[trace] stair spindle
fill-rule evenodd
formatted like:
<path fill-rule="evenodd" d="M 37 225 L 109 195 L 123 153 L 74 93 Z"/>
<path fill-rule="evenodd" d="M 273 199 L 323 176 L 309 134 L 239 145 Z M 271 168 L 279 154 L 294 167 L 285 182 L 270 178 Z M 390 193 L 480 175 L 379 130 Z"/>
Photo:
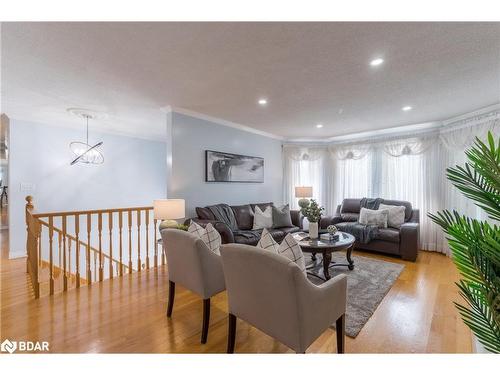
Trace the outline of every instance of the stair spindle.
<path fill-rule="evenodd" d="M 102 213 L 98 213 L 98 244 L 99 258 L 98 256 L 99 262 L 99 281 L 103 281 L 103 267 L 102 246 Z"/>
<path fill-rule="evenodd" d="M 68 286 L 67 273 L 68 275 L 67 268 L 66 242 L 67 240 L 66 236 L 67 230 L 67 218 L 65 214 L 63 217 L 62 215 L 62 221 L 63 241 L 63 291 L 67 291 Z"/>
<path fill-rule="evenodd" d="M 75 258 L 76 270 L 75 274 L 76 282 L 76 288 L 80 288 L 80 250 L 79 229 L 79 216 L 77 213 L 75 216 L 75 239 L 76 237 L 75 244 Z"/>
<path fill-rule="evenodd" d="M 157 232 L 157 219 L 154 219 L 154 223 L 153 221 L 154 227 L 154 267 L 157 268 L 158 266 L 158 251 Z"/>
<path fill-rule="evenodd" d="M 122 248 L 122 232 L 123 220 L 122 211 L 119 211 L 119 257 L 119 276 L 122 276 L 123 274 L 123 267 Z"/>
<path fill-rule="evenodd" d="M 138 260 L 137 258 L 138 266 L 137 266 L 139 273 L 141 270 L 141 259 L 140 246 L 141 248 L 140 240 L 140 236 L 141 216 L 141 211 L 139 210 L 137 210 L 137 252 Z"/>
<path fill-rule="evenodd" d="M 149 211 L 145 211 L 145 220 L 146 238 L 146 269 L 149 269 L 150 266 L 149 253 Z"/>
<path fill-rule="evenodd" d="M 54 234 L 53 227 L 53 218 L 51 215 L 49 218 L 49 289 L 50 296 L 54 294 L 54 287 L 53 268 L 53 232 Z"/>
<path fill-rule="evenodd" d="M 131 232 L 132 224 L 132 212 L 130 209 L 128 212 L 128 227 L 129 247 L 129 263 L 128 261 L 129 267 L 129 273 L 131 273 L 133 272 L 132 263 L 132 236 Z"/>
<path fill-rule="evenodd" d="M 109 211 L 108 215 L 108 219 L 109 237 L 109 278 L 112 279 L 113 277 L 113 259 L 112 240 L 113 220 L 113 213 Z"/>
<path fill-rule="evenodd" d="M 90 249 L 91 237 L 91 228 L 92 224 L 91 223 L 92 219 L 91 218 L 91 214 L 87 214 L 87 238 L 86 255 L 86 259 L 87 279 L 90 286 L 92 282 L 91 261 Z"/>

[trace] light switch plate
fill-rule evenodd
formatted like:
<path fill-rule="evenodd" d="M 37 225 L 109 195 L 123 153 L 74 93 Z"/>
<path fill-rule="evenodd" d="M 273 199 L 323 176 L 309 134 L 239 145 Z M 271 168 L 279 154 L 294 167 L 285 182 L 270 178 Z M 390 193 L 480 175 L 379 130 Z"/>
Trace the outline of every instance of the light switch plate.
<path fill-rule="evenodd" d="M 31 192 L 35 191 L 36 185 L 32 183 L 20 183 L 20 191 L 23 192 Z"/>

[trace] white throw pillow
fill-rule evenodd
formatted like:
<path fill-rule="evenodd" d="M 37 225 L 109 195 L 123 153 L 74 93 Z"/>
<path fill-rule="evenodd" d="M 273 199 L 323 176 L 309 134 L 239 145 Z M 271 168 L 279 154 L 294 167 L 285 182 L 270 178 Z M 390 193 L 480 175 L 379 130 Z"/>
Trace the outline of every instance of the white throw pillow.
<path fill-rule="evenodd" d="M 388 210 L 373 210 L 362 207 L 360 212 L 359 219 L 359 224 L 370 225 L 375 225 L 381 228 L 387 228 L 388 216 Z"/>
<path fill-rule="evenodd" d="M 202 239 L 202 240 L 211 251 L 220 256 L 220 247 L 222 242 L 221 237 L 217 230 L 213 226 L 211 223 L 208 223 L 205 228 L 193 221 L 192 220 L 188 228 L 188 232 Z"/>
<path fill-rule="evenodd" d="M 294 239 L 293 235 L 289 233 L 284 239 L 279 246 L 267 229 L 264 229 L 262 233 L 261 238 L 256 246 L 266 250 L 268 250 L 281 255 L 287 258 L 296 263 L 304 274 L 306 274 L 306 269 L 304 256 L 302 251 L 296 240 Z"/>
<path fill-rule="evenodd" d="M 273 226 L 272 215 L 272 207 L 268 205 L 264 211 L 261 210 L 259 206 L 255 206 L 254 221 L 253 226 L 253 230 L 263 229 L 267 228 L 271 228 Z"/>
<path fill-rule="evenodd" d="M 397 206 L 380 204 L 378 209 L 387 209 L 388 211 L 388 226 L 394 228 L 399 229 L 401 225 L 405 222 L 405 206 Z"/>

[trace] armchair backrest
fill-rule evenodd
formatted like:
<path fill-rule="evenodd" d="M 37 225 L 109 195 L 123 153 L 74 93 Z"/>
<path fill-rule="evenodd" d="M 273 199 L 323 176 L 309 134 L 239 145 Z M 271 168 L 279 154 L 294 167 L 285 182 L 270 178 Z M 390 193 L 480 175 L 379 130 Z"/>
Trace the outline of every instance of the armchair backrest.
<path fill-rule="evenodd" d="M 210 250 L 201 239 L 190 233 L 177 229 L 165 229 L 161 231 L 163 243 L 167 258 L 167 263 L 169 276 L 169 280 L 180 284 L 190 290 L 200 295 L 204 299 L 209 298 L 214 295 L 225 289 L 225 285 L 221 257 Z"/>
<path fill-rule="evenodd" d="M 296 264 L 287 258 L 269 251 L 251 246 L 239 244 L 228 244 L 221 247 L 221 253 L 228 296 L 229 312 L 246 321 L 266 333 L 293 348 L 299 346 L 301 332 L 298 293 L 298 286 L 302 283 L 310 283 Z"/>

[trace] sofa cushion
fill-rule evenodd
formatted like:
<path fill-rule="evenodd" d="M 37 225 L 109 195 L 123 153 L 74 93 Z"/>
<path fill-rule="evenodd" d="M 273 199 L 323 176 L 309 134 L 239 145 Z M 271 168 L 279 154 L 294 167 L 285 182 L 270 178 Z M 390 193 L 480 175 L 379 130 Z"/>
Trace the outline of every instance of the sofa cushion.
<path fill-rule="evenodd" d="M 273 204 L 273 202 L 268 202 L 270 203 L 251 203 L 250 205 L 253 211 L 254 213 L 257 205 L 263 212 L 268 206 L 272 206 Z"/>
<path fill-rule="evenodd" d="M 279 243 L 284 239 L 287 234 L 298 232 L 300 230 L 298 227 L 292 226 L 290 227 L 286 227 L 270 229 L 268 230 L 269 232 L 275 240 Z"/>
<path fill-rule="evenodd" d="M 381 203 L 386 204 L 384 205 L 399 206 L 404 206 L 405 208 L 405 222 L 406 222 L 411 219 L 412 213 L 412 205 L 411 203 L 407 201 L 393 200 L 383 199 Z"/>
<path fill-rule="evenodd" d="M 355 222 L 359 220 L 359 214 L 357 213 L 341 213 L 341 219 L 345 222 Z"/>
<path fill-rule="evenodd" d="M 399 243 L 400 241 L 400 232 L 398 229 L 390 228 L 381 228 L 376 235 L 376 239 L 390 242 Z"/>
<path fill-rule="evenodd" d="M 237 222 L 238 228 L 241 230 L 251 230 L 253 226 L 254 216 L 254 211 L 248 203 L 247 205 L 231 206 L 231 210 L 232 209 Z"/>
<path fill-rule="evenodd" d="M 291 217 L 289 204 L 285 204 L 287 205 L 279 206 L 281 207 L 272 206 L 272 217 L 273 223 L 272 227 L 274 228 L 289 227 L 293 226 Z"/>
<path fill-rule="evenodd" d="M 208 208 L 204 207 L 196 207 L 195 211 L 199 219 L 208 220 L 215 220 L 215 218 L 213 214 Z"/>
<path fill-rule="evenodd" d="M 254 246 L 257 244 L 261 236 L 262 230 L 241 230 L 233 233 L 234 238 L 234 242 L 237 243 L 249 245 Z"/>
<path fill-rule="evenodd" d="M 348 198 L 350 199 L 344 199 L 341 206 L 340 212 L 343 213 L 360 213 L 361 205 L 361 199 L 352 199 Z"/>

